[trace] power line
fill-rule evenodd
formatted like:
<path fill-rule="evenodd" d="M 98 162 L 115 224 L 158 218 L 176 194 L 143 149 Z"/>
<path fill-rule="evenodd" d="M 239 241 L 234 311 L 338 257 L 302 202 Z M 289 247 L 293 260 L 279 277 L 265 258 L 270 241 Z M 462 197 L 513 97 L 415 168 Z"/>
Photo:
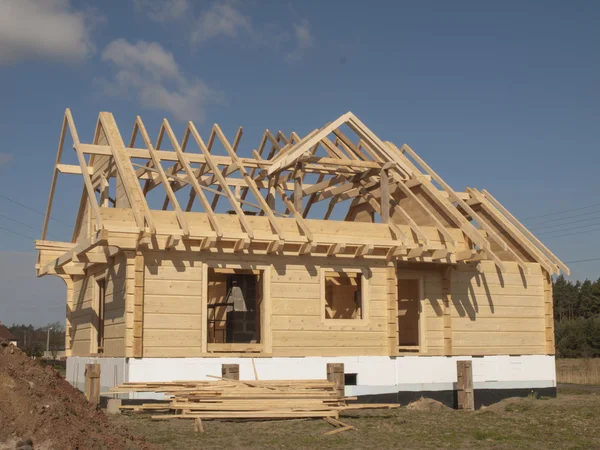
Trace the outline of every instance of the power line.
<path fill-rule="evenodd" d="M 30 240 L 34 241 L 37 239 L 14 231 L 0 226 L 0 230 L 3 230 L 11 233 L 25 238 Z"/>
<path fill-rule="evenodd" d="M 27 224 L 19 221 L 3 214 L 0 214 L 0 217 L 9 220 L 18 224 L 22 226 L 24 226 L 41 233 L 42 231 L 41 229 Z M 48 232 L 48 235 L 56 237 L 58 237 L 53 233 Z"/>
<path fill-rule="evenodd" d="M 593 212 L 589 212 L 580 214 L 571 215 L 554 219 L 547 220 L 543 220 L 539 221 L 529 224 L 528 228 L 533 228 L 549 223 L 561 221 L 579 217 L 587 216 L 591 215 L 598 214 L 600 213 L 600 211 L 591 211 Z"/>
<path fill-rule="evenodd" d="M 548 228 L 554 228 L 572 224 L 577 223 L 585 222 L 587 221 L 600 220 L 600 217 L 591 217 L 593 218 L 581 219 L 577 220 L 563 223 L 554 225 L 550 225 L 546 226 L 545 225 L 539 226 L 534 226 L 528 228 L 531 230 L 536 230 Z M 561 230 L 555 230 L 558 231 L 563 231 Z"/>
<path fill-rule="evenodd" d="M 2 198 L 8 201 L 18 205 L 22 207 L 38 214 L 45 217 L 45 213 L 43 213 L 39 211 L 21 203 L 1 194 L 0 193 L 0 198 Z M 54 218 L 50 216 L 50 219 L 67 226 L 71 228 L 75 228 L 71 225 Z"/>
<path fill-rule="evenodd" d="M 548 236 L 543 237 L 544 240 L 550 239 L 575 235 L 583 234 L 591 232 L 600 231 L 600 228 L 595 228 L 597 229 L 588 230 L 579 232 L 563 234 L 564 235 Z"/>
<path fill-rule="evenodd" d="M 567 212 L 580 211 L 578 210 L 588 209 L 593 207 L 600 206 L 600 204 L 593 204 L 595 205 L 591 205 L 572 209 L 559 211 L 554 212 L 536 216 L 533 216 L 521 219 L 521 220 L 525 221 L 537 218 L 546 217 L 558 214 L 562 214 Z"/>
<path fill-rule="evenodd" d="M 593 226 L 597 226 L 600 225 L 600 223 L 590 223 L 592 224 L 580 225 L 578 226 L 555 230 L 543 231 L 536 234 L 540 235 L 544 235 L 553 233 L 557 233 L 579 229 Z"/>
<path fill-rule="evenodd" d="M 566 261 L 565 264 L 571 264 L 583 262 L 597 261 L 600 260 L 600 258 L 590 258 L 592 259 L 587 259 L 571 261 Z"/>
<path fill-rule="evenodd" d="M 11 221 L 23 226 L 30 228 L 36 231 L 41 231 L 41 229 L 32 226 L 14 219 L 8 216 L 1 214 L 0 213 L 0 217 L 4 218 Z"/>

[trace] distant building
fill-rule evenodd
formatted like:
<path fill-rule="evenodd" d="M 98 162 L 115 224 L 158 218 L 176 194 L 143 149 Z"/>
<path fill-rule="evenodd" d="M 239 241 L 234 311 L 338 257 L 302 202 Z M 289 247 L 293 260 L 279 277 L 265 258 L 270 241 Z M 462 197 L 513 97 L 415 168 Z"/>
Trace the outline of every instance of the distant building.
<path fill-rule="evenodd" d="M 3 340 L 7 340 L 13 345 L 17 346 L 18 342 L 18 338 L 11 333 L 6 327 L 1 324 L 0 325 L 0 341 Z"/>

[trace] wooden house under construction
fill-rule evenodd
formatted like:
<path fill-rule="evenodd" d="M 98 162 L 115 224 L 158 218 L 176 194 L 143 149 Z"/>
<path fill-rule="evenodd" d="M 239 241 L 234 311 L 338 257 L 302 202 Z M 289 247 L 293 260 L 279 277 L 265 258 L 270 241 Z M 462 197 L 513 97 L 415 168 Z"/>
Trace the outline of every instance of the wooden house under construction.
<path fill-rule="evenodd" d="M 36 241 L 38 276 L 57 275 L 66 282 L 66 343 L 69 381 L 80 387 L 85 363 L 100 362 L 103 388 L 130 381 L 202 380 L 208 375 L 219 375 L 222 362 L 240 364 L 241 379 L 253 379 L 253 364 L 262 379 L 324 378 L 326 363 L 344 362 L 347 394 L 388 400 L 406 395 L 450 396 L 456 384 L 456 360 L 472 359 L 475 394 L 512 395 L 536 389 L 549 395 L 556 391 L 551 276 L 569 269 L 486 190 L 454 191 L 413 149 L 381 140 L 350 112 L 304 136 L 266 130 L 256 149 L 242 142 L 242 128 L 228 139 L 217 124 L 203 139 L 191 121 L 178 139 L 166 118 L 153 142 L 138 116 L 129 142 L 125 143 L 111 113 L 100 112 L 92 143 L 81 143 L 70 111 L 66 110 L 41 240 Z M 58 173 L 83 176 L 83 189 L 72 242 L 45 240 Z M 79 165 L 60 163 L 64 144 L 70 135 Z"/>

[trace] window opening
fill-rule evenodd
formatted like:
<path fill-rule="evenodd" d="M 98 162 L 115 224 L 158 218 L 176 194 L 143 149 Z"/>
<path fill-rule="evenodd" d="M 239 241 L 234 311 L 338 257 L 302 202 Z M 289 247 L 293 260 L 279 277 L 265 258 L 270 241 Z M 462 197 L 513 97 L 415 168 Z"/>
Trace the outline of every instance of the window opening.
<path fill-rule="evenodd" d="M 363 314 L 362 299 L 362 273 L 348 273 L 326 272 L 325 277 L 325 319 L 361 319 Z"/>
<path fill-rule="evenodd" d="M 259 271 L 230 270 L 233 273 L 226 273 L 213 269 L 209 269 L 208 290 L 208 343 L 260 343 L 260 307 L 261 303 L 260 282 L 261 276 Z"/>

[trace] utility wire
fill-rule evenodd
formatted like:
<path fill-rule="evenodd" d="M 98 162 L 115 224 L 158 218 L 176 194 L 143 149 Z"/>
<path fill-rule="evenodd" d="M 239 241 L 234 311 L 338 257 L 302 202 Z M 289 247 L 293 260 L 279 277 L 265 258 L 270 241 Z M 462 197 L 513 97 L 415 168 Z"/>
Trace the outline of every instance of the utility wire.
<path fill-rule="evenodd" d="M 30 240 L 34 241 L 37 239 L 30 236 L 25 235 L 6 228 L 0 226 L 0 230 L 3 230 L 11 233 L 25 238 Z"/>
<path fill-rule="evenodd" d="M 554 225 L 550 225 L 546 226 L 545 225 L 539 226 L 534 226 L 528 228 L 531 230 L 537 230 L 549 228 L 554 228 L 572 224 L 596 220 L 600 220 L 600 217 L 592 217 L 590 218 L 577 220 L 563 223 Z M 561 230 L 555 230 L 558 231 L 563 231 Z M 594 224 L 589 224 L 592 225 L 596 225 Z"/>
<path fill-rule="evenodd" d="M 2 214 L 0 214 L 0 217 L 11 221 L 23 226 L 27 227 L 36 231 L 40 231 L 41 233 L 41 229 L 34 227 L 23 222 L 21 222 L 10 217 Z"/>
<path fill-rule="evenodd" d="M 19 221 L 3 214 L 0 214 L 0 217 L 9 220 L 18 224 L 24 226 L 41 233 L 42 231 L 41 229 L 27 224 Z M 48 235 L 55 237 L 57 237 L 55 234 L 48 232 Z"/>
<path fill-rule="evenodd" d="M 538 218 L 551 216 L 553 215 L 582 210 L 587 209 L 598 206 L 600 206 L 600 204 L 593 204 L 595 205 L 590 205 L 582 207 L 567 210 L 563 210 L 545 214 L 536 216 L 533 216 L 521 219 L 521 220 L 525 221 Z"/>
<path fill-rule="evenodd" d="M 565 232 L 579 229 L 593 226 L 597 226 L 600 225 L 600 223 L 590 223 L 592 224 L 581 225 L 567 228 L 563 229 L 554 230 L 542 231 L 536 234 L 541 235 L 545 235 L 555 233 Z"/>
<path fill-rule="evenodd" d="M 40 215 L 45 217 L 45 213 L 43 213 L 39 211 L 21 203 L 1 194 L 0 193 L 0 198 L 2 198 L 8 201 L 18 205 L 24 208 L 34 212 Z M 67 226 L 71 228 L 75 228 L 73 226 L 62 221 L 54 218 L 50 216 L 50 219 Z"/>
<path fill-rule="evenodd" d="M 600 211 L 591 211 L 593 212 L 589 212 L 580 214 L 571 215 L 554 219 L 537 221 L 528 225 L 528 228 L 535 228 L 539 226 L 545 226 L 545 224 L 550 223 L 557 222 L 570 219 L 598 214 L 600 213 Z"/>
<path fill-rule="evenodd" d="M 571 261 L 566 261 L 565 264 L 571 264 L 583 262 L 597 261 L 600 260 L 600 258 L 590 258 L 592 259 L 587 259 Z"/>
<path fill-rule="evenodd" d="M 562 234 L 564 235 L 548 236 L 544 236 L 543 238 L 544 240 L 556 238 L 561 237 L 571 236 L 576 235 L 588 233 L 598 231 L 600 231 L 600 228 L 596 228 L 596 229 L 589 230 L 572 233 Z"/>

